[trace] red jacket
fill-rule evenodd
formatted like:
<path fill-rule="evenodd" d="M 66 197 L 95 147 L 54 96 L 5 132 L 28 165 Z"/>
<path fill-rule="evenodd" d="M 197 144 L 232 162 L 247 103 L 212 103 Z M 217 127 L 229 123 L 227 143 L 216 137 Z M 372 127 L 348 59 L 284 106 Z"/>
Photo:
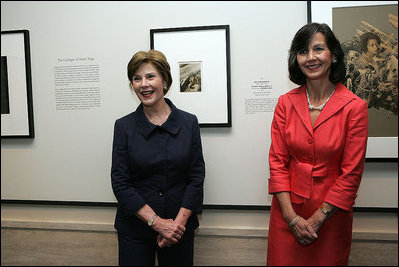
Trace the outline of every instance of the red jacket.
<path fill-rule="evenodd" d="M 270 170 L 269 193 L 285 191 L 291 192 L 291 199 L 293 203 L 302 203 L 312 195 L 318 198 L 315 208 L 321 203 L 325 201 L 344 210 L 352 210 L 363 171 L 367 143 L 368 129 L 368 121 L 367 102 L 355 95 L 343 85 L 339 83 L 333 95 L 327 103 L 312 128 L 306 96 L 305 85 L 295 89 L 281 96 L 276 107 L 271 131 L 272 141 L 269 156 Z"/>

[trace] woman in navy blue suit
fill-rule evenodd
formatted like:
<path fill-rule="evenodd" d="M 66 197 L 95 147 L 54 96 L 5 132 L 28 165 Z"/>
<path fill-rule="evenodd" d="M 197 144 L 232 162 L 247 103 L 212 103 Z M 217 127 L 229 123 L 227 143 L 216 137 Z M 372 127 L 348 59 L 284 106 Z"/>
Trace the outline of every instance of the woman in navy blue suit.
<path fill-rule="evenodd" d="M 169 65 L 163 53 L 155 50 L 137 52 L 128 63 L 127 70 L 131 88 L 135 92 L 141 103 L 135 111 L 117 120 L 114 127 L 111 176 L 112 187 L 118 203 L 114 227 L 118 231 L 119 265 L 154 265 L 156 254 L 159 265 L 193 265 L 194 237 L 194 230 L 199 226 L 197 214 L 202 212 L 203 194 L 203 185 L 205 174 L 205 166 L 203 157 L 199 125 L 196 116 L 176 108 L 170 100 L 164 97 L 172 83 Z"/>

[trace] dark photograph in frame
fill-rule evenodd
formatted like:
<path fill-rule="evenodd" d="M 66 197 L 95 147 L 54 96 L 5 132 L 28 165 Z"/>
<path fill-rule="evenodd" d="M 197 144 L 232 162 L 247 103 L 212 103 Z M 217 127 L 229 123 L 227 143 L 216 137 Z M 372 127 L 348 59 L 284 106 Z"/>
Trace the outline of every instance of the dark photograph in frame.
<path fill-rule="evenodd" d="M 398 5 L 377 5 L 375 6 L 361 6 L 333 8 L 332 13 L 333 17 L 333 30 L 339 40 L 345 53 L 345 62 L 347 69 L 347 73 L 345 82 L 345 86 L 361 98 L 368 102 L 369 114 L 369 137 L 398 137 L 398 27 Z"/>
<path fill-rule="evenodd" d="M 8 82 L 7 63 L 7 57 L 5 56 L 1 56 L 1 114 L 10 114 L 9 92 Z"/>

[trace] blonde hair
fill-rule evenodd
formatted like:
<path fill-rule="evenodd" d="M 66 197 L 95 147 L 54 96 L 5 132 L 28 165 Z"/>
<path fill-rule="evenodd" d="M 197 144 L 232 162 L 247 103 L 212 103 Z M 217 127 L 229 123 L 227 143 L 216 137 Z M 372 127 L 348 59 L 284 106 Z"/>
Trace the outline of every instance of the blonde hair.
<path fill-rule="evenodd" d="M 147 52 L 145 51 L 140 51 L 134 54 L 127 66 L 127 73 L 129 81 L 132 82 L 133 76 L 139 67 L 144 63 L 151 63 L 158 71 L 167 85 L 163 90 L 164 95 L 167 93 L 171 86 L 173 80 L 170 71 L 170 67 L 165 56 L 162 52 L 152 49 Z"/>

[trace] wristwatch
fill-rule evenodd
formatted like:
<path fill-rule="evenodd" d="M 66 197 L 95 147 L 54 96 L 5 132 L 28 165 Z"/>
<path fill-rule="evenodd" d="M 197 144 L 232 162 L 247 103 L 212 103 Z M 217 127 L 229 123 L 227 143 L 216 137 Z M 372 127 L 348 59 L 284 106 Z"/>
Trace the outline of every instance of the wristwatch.
<path fill-rule="evenodd" d="M 321 210 L 327 217 L 328 219 L 332 214 L 332 212 L 327 210 L 324 206 L 321 206 L 320 210 L 321 208 Z"/>
<path fill-rule="evenodd" d="M 155 220 L 155 219 L 159 216 L 155 214 L 151 219 L 147 221 L 148 226 L 150 226 L 150 228 L 153 224 Z"/>

